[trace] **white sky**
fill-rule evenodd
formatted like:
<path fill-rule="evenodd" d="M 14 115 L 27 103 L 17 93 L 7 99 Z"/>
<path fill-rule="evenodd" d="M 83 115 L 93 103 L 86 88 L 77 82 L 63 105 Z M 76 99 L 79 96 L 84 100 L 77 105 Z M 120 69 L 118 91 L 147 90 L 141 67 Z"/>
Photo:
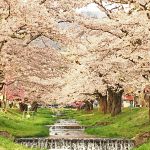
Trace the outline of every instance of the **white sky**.
<path fill-rule="evenodd" d="M 97 18 L 105 18 L 108 16 L 104 13 L 106 12 L 101 11 L 98 7 L 97 4 L 93 3 L 90 4 L 89 4 L 86 6 L 81 8 L 77 8 L 76 11 L 76 13 L 83 14 L 90 17 Z"/>
<path fill-rule="evenodd" d="M 105 18 L 108 16 L 104 13 L 106 12 L 104 12 L 98 8 L 98 5 L 94 3 L 91 3 L 86 6 L 81 8 L 78 8 L 74 11 L 76 11 L 76 13 L 82 14 L 87 16 L 100 19 Z M 103 6 L 108 10 L 110 10 L 114 8 L 118 7 L 126 12 L 128 12 L 130 9 L 128 4 L 123 4 L 113 3 L 106 1 L 102 1 Z M 118 11 L 118 10 L 119 9 L 115 10 Z"/>

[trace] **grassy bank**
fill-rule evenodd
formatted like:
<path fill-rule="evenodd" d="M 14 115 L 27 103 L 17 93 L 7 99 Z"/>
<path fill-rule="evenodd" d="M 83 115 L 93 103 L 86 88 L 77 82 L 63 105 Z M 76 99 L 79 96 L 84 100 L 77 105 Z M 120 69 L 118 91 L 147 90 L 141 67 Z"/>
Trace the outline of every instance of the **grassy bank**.
<path fill-rule="evenodd" d="M 72 110 L 64 110 L 64 114 L 66 114 L 61 118 L 75 119 L 79 121 L 83 125 L 91 126 L 86 129 L 86 133 L 94 135 L 98 137 L 122 137 L 131 138 L 135 136 L 137 134 L 142 133 L 146 131 L 150 131 L 150 126 L 148 120 L 148 110 L 143 108 L 137 108 L 135 109 L 124 109 L 122 113 L 119 115 L 115 117 L 111 117 L 109 113 L 105 115 L 96 110 L 92 112 L 88 112 Z M 48 109 L 39 109 L 37 113 L 35 115 L 33 120 L 33 118 L 25 119 L 22 118 L 22 114 L 19 111 L 15 110 L 8 110 L 8 113 L 0 112 L 0 131 L 6 131 L 16 137 L 39 137 L 48 136 L 48 128 L 44 126 L 48 124 L 52 124 L 55 122 L 56 118 L 53 117 L 53 113 Z M 32 150 L 27 148 L 26 148 L 17 144 L 15 144 L 11 141 L 5 138 L 0 137 L 0 150 Z M 134 150 L 150 150 L 150 143 L 147 143 L 136 149 Z"/>
<path fill-rule="evenodd" d="M 94 136 L 101 137 L 122 137 L 131 138 L 135 136 L 135 135 L 146 131 L 150 131 L 150 126 L 148 122 L 148 110 L 143 108 L 135 108 L 133 109 L 124 109 L 122 113 L 119 115 L 115 117 L 112 117 L 108 114 L 105 115 L 97 111 L 89 112 L 70 110 L 65 110 L 65 114 L 67 118 L 74 118 L 81 122 L 82 125 L 93 126 L 88 128 L 87 127 L 86 132 L 89 134 L 96 135 Z M 107 124 L 108 125 L 103 125 L 103 124 Z"/>
<path fill-rule="evenodd" d="M 34 150 L 36 149 L 31 149 L 27 148 L 24 146 L 22 146 L 18 144 L 16 144 L 10 140 L 5 138 L 0 137 L 0 150 Z M 36 150 L 38 150 L 37 148 Z"/>
<path fill-rule="evenodd" d="M 39 109 L 37 113 L 34 116 L 34 118 L 24 119 L 22 117 L 22 113 L 21 113 L 17 110 L 15 110 L 11 109 L 13 110 L 8 110 L 8 113 L 0 112 L 0 131 L 6 131 L 13 135 L 13 136 L 18 137 L 39 137 L 48 136 L 48 128 L 43 125 L 46 125 L 54 123 L 55 119 L 52 116 L 52 112 L 49 111 L 51 110 L 45 109 Z"/>
<path fill-rule="evenodd" d="M 32 117 L 28 119 L 26 118 L 23 119 L 22 114 L 18 110 L 10 109 L 7 113 L 1 112 L 0 113 L 0 131 L 6 131 L 15 137 L 41 137 L 48 136 L 49 132 L 48 133 L 48 129 L 45 125 L 53 124 L 55 122 L 55 118 L 53 117 L 53 113 L 48 109 L 39 109 L 37 113 L 33 116 L 35 117 L 33 119 Z M 2 137 L 0 137 L 0 150 L 29 150 L 29 149 L 22 146 L 14 143 L 10 140 Z"/>
<path fill-rule="evenodd" d="M 143 144 L 143 145 L 139 147 L 134 149 L 135 150 L 150 150 L 150 142 L 149 142 L 145 144 Z"/>
<path fill-rule="evenodd" d="M 65 110 L 65 118 L 73 118 L 79 121 L 82 125 L 90 126 L 92 126 L 86 129 L 86 133 L 94 135 L 98 137 L 110 137 L 115 138 L 119 137 L 132 138 L 136 135 L 140 133 L 142 133 L 146 131 L 150 131 L 150 125 L 148 121 L 148 109 L 144 108 L 136 108 L 132 109 L 124 109 L 122 113 L 115 117 L 111 117 L 109 113 L 105 115 L 96 110 L 92 111 L 94 112 L 89 112 L 72 110 Z M 134 149 L 135 150 L 150 150 L 150 142 L 139 147 Z M 101 125 L 104 124 L 106 125 Z"/>

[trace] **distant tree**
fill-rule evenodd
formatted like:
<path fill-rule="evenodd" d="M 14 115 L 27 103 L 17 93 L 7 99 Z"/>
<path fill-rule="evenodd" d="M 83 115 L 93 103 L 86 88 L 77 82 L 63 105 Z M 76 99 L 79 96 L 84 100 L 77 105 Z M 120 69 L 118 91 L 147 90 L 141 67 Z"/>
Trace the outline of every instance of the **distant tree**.
<path fill-rule="evenodd" d="M 144 92 L 144 99 L 148 102 L 149 112 L 149 123 L 150 121 L 150 85 L 146 85 L 143 92 Z"/>
<path fill-rule="evenodd" d="M 37 101 L 33 101 L 31 105 L 31 109 L 29 110 L 37 112 L 38 106 L 38 105 Z"/>
<path fill-rule="evenodd" d="M 4 74 L 3 70 L 0 70 L 0 92 L 3 88 L 4 84 Z"/>
<path fill-rule="evenodd" d="M 28 111 L 28 105 L 26 103 L 22 102 L 20 102 L 19 105 L 19 109 L 21 112 L 26 111 Z"/>
<path fill-rule="evenodd" d="M 121 113 L 122 101 L 122 95 L 124 91 L 124 90 L 120 84 L 117 84 L 113 86 L 107 86 L 107 94 L 103 96 L 102 94 L 97 91 L 99 90 L 95 90 L 94 95 L 95 93 L 96 98 L 99 102 L 100 109 L 104 114 L 109 113 L 111 113 L 111 116 L 114 116 L 120 113 Z"/>

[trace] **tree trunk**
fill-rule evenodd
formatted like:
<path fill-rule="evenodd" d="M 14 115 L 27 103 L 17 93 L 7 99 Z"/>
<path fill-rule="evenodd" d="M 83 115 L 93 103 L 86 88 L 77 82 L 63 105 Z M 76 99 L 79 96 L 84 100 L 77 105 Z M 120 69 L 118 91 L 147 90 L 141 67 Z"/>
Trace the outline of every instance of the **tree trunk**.
<path fill-rule="evenodd" d="M 121 95 L 120 97 L 119 93 L 114 93 L 112 106 L 111 115 L 112 116 L 116 116 L 117 114 L 121 113 Z"/>
<path fill-rule="evenodd" d="M 107 92 L 108 90 L 108 101 L 109 105 L 108 110 L 111 114 L 111 116 L 115 116 L 120 113 L 121 113 L 122 99 L 121 100 L 122 96 L 122 95 L 124 91 L 122 87 L 118 84 L 114 87 L 108 87 Z"/>
<path fill-rule="evenodd" d="M 150 122 L 150 98 L 149 100 L 149 124 Z"/>
<path fill-rule="evenodd" d="M 3 69 L 2 71 L 0 66 L 0 92 L 3 88 L 4 84 L 3 79 L 4 81 L 4 76 Z"/>
<path fill-rule="evenodd" d="M 108 93 L 108 90 L 107 93 L 107 112 L 110 113 L 111 113 L 112 109 L 113 98 L 112 95 Z"/>
<path fill-rule="evenodd" d="M 99 102 L 99 111 L 103 112 L 105 115 L 107 112 L 107 95 L 103 96 L 100 92 L 97 98 L 97 99 Z"/>
<path fill-rule="evenodd" d="M 84 107 L 85 111 L 90 111 L 91 109 L 91 105 L 89 101 L 85 101 L 85 109 Z"/>
<path fill-rule="evenodd" d="M 38 106 L 38 104 L 35 100 L 33 103 L 32 101 L 31 107 L 31 111 L 33 111 L 37 112 Z"/>
<path fill-rule="evenodd" d="M 147 103 L 148 103 L 149 113 L 149 123 L 150 121 L 150 86 L 148 84 L 144 89 L 143 93 L 144 91 L 144 98 Z"/>
<path fill-rule="evenodd" d="M 102 97 L 102 111 L 105 115 L 107 112 L 107 95 L 106 95 Z"/>

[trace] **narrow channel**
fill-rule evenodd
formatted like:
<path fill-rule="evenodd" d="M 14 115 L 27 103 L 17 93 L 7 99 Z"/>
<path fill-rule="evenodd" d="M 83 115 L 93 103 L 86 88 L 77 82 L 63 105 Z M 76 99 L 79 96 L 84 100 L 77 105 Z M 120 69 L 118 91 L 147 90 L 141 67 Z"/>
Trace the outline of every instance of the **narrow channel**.
<path fill-rule="evenodd" d="M 59 119 L 54 125 L 50 126 L 49 127 L 49 137 L 45 138 L 19 138 L 15 140 L 16 142 L 27 146 L 27 147 L 44 149 L 51 150 L 131 150 L 134 146 L 134 141 L 129 139 L 109 138 L 97 138 L 90 135 L 87 135 L 84 131 L 86 127 L 85 126 L 81 126 L 80 123 L 73 119 Z"/>

